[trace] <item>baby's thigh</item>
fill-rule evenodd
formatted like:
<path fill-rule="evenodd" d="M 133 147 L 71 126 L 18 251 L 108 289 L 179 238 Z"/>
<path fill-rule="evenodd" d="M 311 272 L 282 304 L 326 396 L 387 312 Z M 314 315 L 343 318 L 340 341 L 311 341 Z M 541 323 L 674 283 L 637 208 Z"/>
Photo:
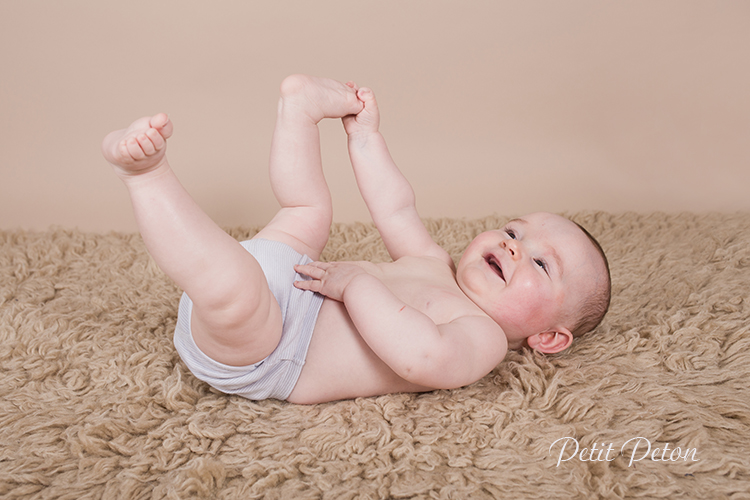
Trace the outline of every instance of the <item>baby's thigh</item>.
<path fill-rule="evenodd" d="M 206 355 L 217 362 L 231 366 L 244 366 L 256 363 L 266 358 L 277 346 L 281 338 L 286 304 L 294 288 L 294 281 L 300 278 L 294 269 L 295 264 L 306 262 L 306 258 L 290 246 L 280 242 L 255 238 L 241 243 L 238 247 L 244 255 L 244 259 L 236 259 L 242 269 L 225 269 L 226 276 L 241 274 L 244 280 L 241 286 L 232 290 L 230 296 L 196 302 L 192 302 L 188 296 L 184 296 L 181 302 L 177 326 L 189 332 L 196 346 Z M 213 278 L 219 282 L 223 277 L 218 275 Z"/>
<path fill-rule="evenodd" d="M 273 352 L 281 338 L 283 320 L 280 308 L 273 294 L 265 284 L 261 287 L 253 286 L 251 291 L 245 297 L 238 297 L 237 303 L 228 308 L 212 308 L 193 304 L 191 310 L 183 312 L 189 317 L 188 330 L 197 348 L 214 361 L 230 366 L 246 366 L 260 362 Z"/>
<path fill-rule="evenodd" d="M 303 292 L 293 286 L 295 281 L 306 279 L 295 271 L 295 265 L 310 263 L 310 258 L 285 242 L 264 239 L 257 237 L 240 243 L 258 270 L 244 289 L 238 292 L 230 307 L 210 307 L 205 304 L 191 304 L 188 297 L 183 297 L 186 307 L 181 303 L 178 323 L 190 318 L 186 328 L 190 331 L 197 347 L 213 360 L 231 366 L 244 366 L 256 363 L 268 357 L 278 346 L 287 316 L 296 314 L 298 307 L 294 306 Z"/>
<path fill-rule="evenodd" d="M 289 246 L 300 254 L 309 256 L 313 260 L 318 260 L 328 240 L 331 223 L 331 215 L 329 211 L 315 207 L 284 207 L 276 215 L 254 238 L 257 238 L 279 242 Z"/>

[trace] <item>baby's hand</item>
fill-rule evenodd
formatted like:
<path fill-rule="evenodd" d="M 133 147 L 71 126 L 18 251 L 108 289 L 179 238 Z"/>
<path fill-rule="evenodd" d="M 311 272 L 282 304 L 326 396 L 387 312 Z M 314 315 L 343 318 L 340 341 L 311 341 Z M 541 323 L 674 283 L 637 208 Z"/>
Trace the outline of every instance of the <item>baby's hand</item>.
<path fill-rule="evenodd" d="M 373 132 L 377 132 L 379 127 L 379 110 L 372 90 L 368 88 L 359 88 L 352 81 L 346 84 L 357 91 L 357 97 L 363 104 L 363 109 L 355 115 L 349 115 L 341 118 L 346 132 L 349 136 L 364 132 L 367 133 Z"/>
<path fill-rule="evenodd" d="M 332 299 L 342 302 L 345 289 L 355 276 L 367 273 L 361 267 L 353 263 L 341 262 L 332 262 L 328 263 L 316 261 L 305 265 L 298 265 L 294 266 L 295 271 L 311 278 L 310 280 L 298 281 L 294 282 L 295 287 L 304 290 L 309 290 L 320 293 Z"/>

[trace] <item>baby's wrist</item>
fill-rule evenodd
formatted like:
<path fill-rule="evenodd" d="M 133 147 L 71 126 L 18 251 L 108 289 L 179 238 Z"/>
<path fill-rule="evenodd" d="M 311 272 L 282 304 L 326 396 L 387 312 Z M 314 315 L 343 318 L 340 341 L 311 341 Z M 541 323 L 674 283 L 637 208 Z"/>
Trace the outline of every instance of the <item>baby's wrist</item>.
<path fill-rule="evenodd" d="M 374 140 L 380 136 L 380 132 L 376 130 L 359 130 L 347 134 L 348 136 L 349 145 L 354 146 L 363 147 L 368 144 L 372 144 Z"/>

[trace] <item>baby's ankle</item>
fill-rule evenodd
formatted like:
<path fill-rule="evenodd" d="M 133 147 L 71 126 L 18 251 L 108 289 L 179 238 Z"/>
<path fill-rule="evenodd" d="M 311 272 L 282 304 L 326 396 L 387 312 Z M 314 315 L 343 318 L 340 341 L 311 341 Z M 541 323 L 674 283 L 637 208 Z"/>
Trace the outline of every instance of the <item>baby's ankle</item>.
<path fill-rule="evenodd" d="M 292 75 L 284 80 L 281 85 L 281 95 L 279 103 L 279 116 L 285 119 L 302 119 L 309 120 L 316 124 L 324 118 L 338 118 L 361 111 L 363 105 L 357 100 L 355 89 L 334 80 L 303 75 Z"/>
<path fill-rule="evenodd" d="M 124 181 L 138 178 L 143 179 L 160 175 L 165 172 L 171 170 L 171 167 L 168 162 L 166 156 L 162 156 L 156 163 L 152 164 L 147 167 L 138 169 L 112 164 L 113 169 L 116 175 Z"/>

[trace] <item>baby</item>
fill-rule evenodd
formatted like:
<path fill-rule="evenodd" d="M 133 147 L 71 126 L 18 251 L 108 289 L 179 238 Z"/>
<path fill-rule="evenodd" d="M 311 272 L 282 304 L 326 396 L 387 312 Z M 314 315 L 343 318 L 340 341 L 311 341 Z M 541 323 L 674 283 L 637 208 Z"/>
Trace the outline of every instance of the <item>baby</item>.
<path fill-rule="evenodd" d="M 417 392 L 465 386 L 483 378 L 503 360 L 508 349 L 527 347 L 547 354 L 565 350 L 575 337 L 595 328 L 608 308 L 610 284 L 607 261 L 597 242 L 577 224 L 551 213 L 535 213 L 511 221 L 503 228 L 482 233 L 471 242 L 456 267 L 448 253 L 433 241 L 416 212 L 414 192 L 391 158 L 379 128 L 379 112 L 372 90 L 327 79 L 294 75 L 283 80 L 270 158 L 271 187 L 282 209 L 253 239 L 239 243 L 223 231 L 200 209 L 178 181 L 165 156 L 166 142 L 174 128 L 165 113 L 139 119 L 126 129 L 110 133 L 104 140 L 102 151 L 128 189 L 141 236 L 159 267 L 183 289 L 174 341 L 181 358 L 197 377 L 225 393 L 256 399 L 273 398 L 306 404 L 398 392 Z M 322 171 L 317 123 L 324 118 L 341 118 L 348 137 L 348 147 L 358 186 L 393 262 L 318 262 L 329 235 L 333 205 Z"/>

